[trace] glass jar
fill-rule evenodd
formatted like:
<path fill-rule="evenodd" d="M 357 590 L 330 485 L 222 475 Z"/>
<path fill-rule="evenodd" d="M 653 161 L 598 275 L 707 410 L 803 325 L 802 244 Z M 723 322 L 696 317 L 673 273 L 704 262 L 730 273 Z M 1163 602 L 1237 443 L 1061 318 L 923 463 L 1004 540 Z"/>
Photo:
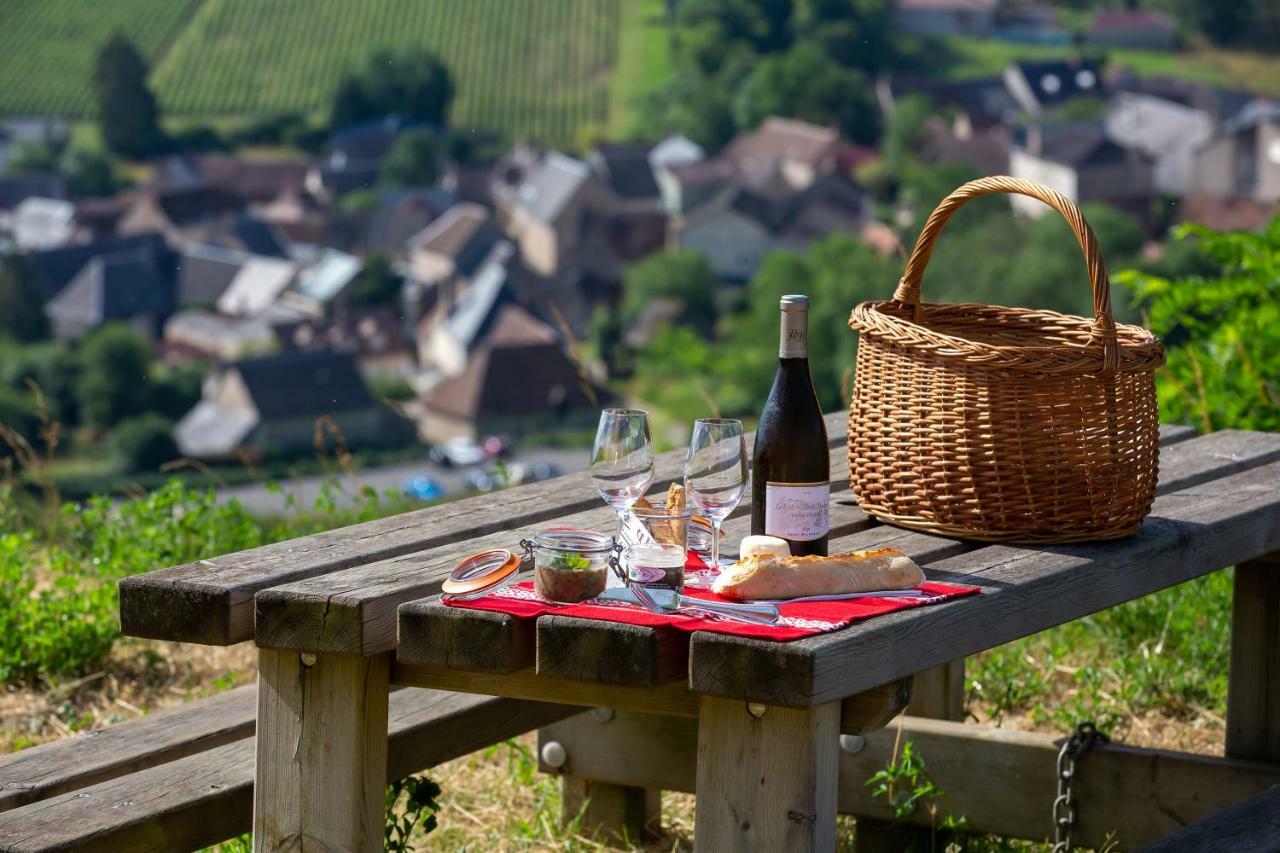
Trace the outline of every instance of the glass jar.
<path fill-rule="evenodd" d="M 522 544 L 532 553 L 534 564 L 534 582 L 537 593 L 545 599 L 560 603 L 577 603 L 597 596 L 605 590 L 610 559 L 614 552 L 614 543 L 611 537 L 592 531 L 573 528 L 552 528 L 538 533 L 532 540 L 523 540 Z"/>
<path fill-rule="evenodd" d="M 629 544 L 623 551 L 623 559 L 629 583 L 639 586 L 668 589 L 678 592 L 684 592 L 684 570 L 686 558 L 686 551 L 682 546 L 668 543 Z"/>
<path fill-rule="evenodd" d="M 631 513 L 644 527 L 654 542 L 679 546 L 682 550 L 688 548 L 691 531 L 692 510 L 687 508 L 678 512 L 674 512 L 658 507 L 633 507 Z M 627 544 L 643 544 L 633 538 Z"/>

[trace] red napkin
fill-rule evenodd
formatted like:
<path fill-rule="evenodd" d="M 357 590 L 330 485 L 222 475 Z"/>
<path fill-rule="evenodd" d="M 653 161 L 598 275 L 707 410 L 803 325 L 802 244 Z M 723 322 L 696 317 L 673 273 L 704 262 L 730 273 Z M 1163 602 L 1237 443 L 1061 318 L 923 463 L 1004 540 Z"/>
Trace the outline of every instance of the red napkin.
<path fill-rule="evenodd" d="M 779 605 L 780 621 L 772 626 L 694 616 L 655 613 L 623 602 L 596 599 L 577 604 L 558 604 L 544 599 L 535 592 L 532 580 L 504 587 L 489 595 L 468 600 L 444 598 L 444 604 L 456 607 L 506 613 L 519 618 L 535 618 L 549 613 L 586 619 L 620 622 L 645 626 L 668 626 L 686 632 L 703 631 L 777 641 L 787 641 L 837 630 L 854 622 L 899 610 L 931 604 L 980 592 L 980 587 L 927 582 L 916 588 L 931 595 L 921 598 L 858 598 L 836 601 L 813 601 Z M 686 565 L 686 584 L 691 574 L 704 577 L 709 569 L 699 557 L 691 552 Z M 713 601 L 731 601 L 708 591 L 688 588 L 685 593 L 691 597 Z"/>

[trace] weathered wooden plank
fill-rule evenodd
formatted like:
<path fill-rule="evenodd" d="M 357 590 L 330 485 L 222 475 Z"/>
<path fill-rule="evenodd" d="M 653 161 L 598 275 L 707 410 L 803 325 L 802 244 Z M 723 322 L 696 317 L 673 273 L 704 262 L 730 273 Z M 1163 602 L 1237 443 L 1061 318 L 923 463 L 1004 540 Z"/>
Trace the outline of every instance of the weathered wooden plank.
<path fill-rule="evenodd" d="M 0 757 L 0 812 L 200 752 L 254 735 L 256 688 L 248 686 L 90 732 Z"/>
<path fill-rule="evenodd" d="M 965 819 L 966 830 L 1040 841 L 1052 836 L 1050 809 L 1056 790 L 1056 758 L 1062 739 L 1049 734 L 1015 731 L 905 716 L 899 736 L 898 723 L 866 736 L 860 752 L 839 755 L 838 811 L 883 820 L 893 817 L 884 798 L 873 798 L 865 780 L 889 763 L 898 737 L 910 740 L 944 795 L 940 806 Z M 1109 841 L 1124 850 L 1155 840 L 1179 828 L 1207 818 L 1280 782 L 1280 767 L 1259 762 L 1114 745 L 1099 745 L 1079 762 L 1075 787 L 1078 821 L 1072 840 L 1079 846 L 1101 848 Z M 620 785 L 653 786 L 676 791 L 692 791 L 696 778 L 695 760 L 687 745 L 698 737 L 696 720 L 620 714 L 612 723 L 584 732 L 553 727 L 576 773 Z M 927 825 L 930 817 L 922 806 L 908 821 Z"/>
<path fill-rule="evenodd" d="M 963 657 L 922 671 L 914 676 L 913 695 L 908 711 L 914 716 L 961 722 L 965 719 L 965 662 Z"/>
<path fill-rule="evenodd" d="M 389 655 L 361 658 L 260 650 L 253 822 L 254 850 L 265 852 L 314 846 L 318 849 L 375 850 L 382 844 L 388 725 Z"/>
<path fill-rule="evenodd" d="M 1226 754 L 1232 757 L 1280 763 L 1280 554 L 1273 553 L 1262 558 L 1241 563 L 1235 567 L 1231 647 L 1226 724 Z"/>
<path fill-rule="evenodd" d="M 1175 832 L 1140 849 L 1137 853 L 1239 853 L 1246 850 L 1255 853 L 1277 853 L 1280 849 L 1280 784 L 1262 793 L 1224 811 Z"/>
<path fill-rule="evenodd" d="M 0 815 L 0 851 L 90 850 L 106 853 L 157 853 L 200 848 L 248 831 L 251 827 L 255 740 L 251 737 L 15 809 Z M 390 696 L 388 780 L 396 779 L 580 712 L 574 707 L 406 688 Z"/>
<path fill-rule="evenodd" d="M 1161 445 L 1169 445 L 1190 439 L 1195 437 L 1199 434 L 1195 429 L 1189 426 L 1169 424 L 1162 424 L 1159 428 L 1159 440 Z"/>
<path fill-rule="evenodd" d="M 261 590 L 372 562 L 389 559 L 510 528 L 528 525 L 598 506 L 599 498 L 586 472 L 577 472 L 545 482 L 468 498 L 399 515 L 244 551 L 135 575 L 119 582 L 121 629 L 127 636 L 226 645 L 253 638 L 254 595 Z M 655 486 L 663 487 L 682 475 L 685 451 L 675 450 L 657 456 Z M 842 447 L 846 436 L 847 413 L 839 412 L 825 416 L 832 448 Z M 847 465 L 833 476 L 847 485 Z"/>
<path fill-rule="evenodd" d="M 805 706 L 858 692 L 867 687 L 1007 642 L 1280 548 L 1280 465 L 1274 463 L 1161 496 L 1140 531 L 1127 539 L 1105 543 L 1034 548 L 991 546 L 929 565 L 929 574 L 933 579 L 976 583 L 985 589 L 981 596 L 886 615 L 829 635 L 782 644 L 761 643 L 722 635 L 695 634 L 691 643 L 691 687 L 697 691 L 781 705 Z"/>
<path fill-rule="evenodd" d="M 838 766 L 838 703 L 829 703 L 808 709 L 751 708 L 740 701 L 704 696 L 700 705 L 697 754 L 695 844 L 699 850 L 770 851 L 826 851 L 834 849 Z"/>
<path fill-rule="evenodd" d="M 561 823 L 564 827 L 577 820 L 579 834 L 602 841 L 631 845 L 659 834 L 661 814 L 660 790 L 616 785 L 598 782 L 575 776 L 566 775 L 561 778 L 562 797 Z"/>
<path fill-rule="evenodd" d="M 262 647 L 345 654 L 376 654 L 396 647 L 396 609 L 400 604 L 436 593 L 453 565 L 468 554 L 492 548 L 517 548 L 521 538 L 533 535 L 541 525 L 527 525 L 426 551 L 318 576 L 264 590 L 257 594 L 255 640 Z M 558 524 L 612 531 L 616 523 L 614 515 L 597 501 L 590 510 L 556 518 Z M 855 505 L 837 503 L 832 514 L 840 524 L 865 527 L 871 523 Z M 745 517 L 750 507 L 742 506 L 728 523 L 727 531 L 745 533 L 749 524 Z M 831 453 L 832 475 L 847 469 L 842 449 Z M 460 647 L 440 650 L 459 659 Z"/>

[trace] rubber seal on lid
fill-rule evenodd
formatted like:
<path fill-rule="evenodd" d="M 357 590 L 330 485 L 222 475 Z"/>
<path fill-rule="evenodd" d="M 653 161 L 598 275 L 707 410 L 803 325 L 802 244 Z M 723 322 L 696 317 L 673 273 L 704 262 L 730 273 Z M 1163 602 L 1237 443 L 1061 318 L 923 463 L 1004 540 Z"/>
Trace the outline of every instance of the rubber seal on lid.
<path fill-rule="evenodd" d="M 490 590 L 498 586 L 516 572 L 522 561 L 521 557 L 508 549 L 493 549 L 473 554 L 461 560 L 452 568 L 448 579 L 441 585 L 442 592 L 447 595 L 472 595 Z"/>

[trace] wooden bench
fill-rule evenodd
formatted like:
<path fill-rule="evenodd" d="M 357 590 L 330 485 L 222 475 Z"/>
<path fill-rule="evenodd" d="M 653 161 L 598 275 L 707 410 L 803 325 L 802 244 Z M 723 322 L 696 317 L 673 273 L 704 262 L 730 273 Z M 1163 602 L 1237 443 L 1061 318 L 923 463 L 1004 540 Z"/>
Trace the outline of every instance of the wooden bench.
<path fill-rule="evenodd" d="M 1141 849 L 1137 853 L 1256 853 L 1280 853 L 1280 785 L 1276 785 L 1261 794 L 1207 819 L 1187 827 Z"/>
<path fill-rule="evenodd" d="M 251 825 L 254 775 L 256 687 L 246 687 L 93 732 L 15 753 L 0 759 L 0 851 L 94 850 L 114 853 L 184 851 L 213 844 L 248 831 Z M 564 718 L 581 710 L 550 704 L 483 697 L 407 687 L 389 695 L 387 780 L 396 779 Z"/>

